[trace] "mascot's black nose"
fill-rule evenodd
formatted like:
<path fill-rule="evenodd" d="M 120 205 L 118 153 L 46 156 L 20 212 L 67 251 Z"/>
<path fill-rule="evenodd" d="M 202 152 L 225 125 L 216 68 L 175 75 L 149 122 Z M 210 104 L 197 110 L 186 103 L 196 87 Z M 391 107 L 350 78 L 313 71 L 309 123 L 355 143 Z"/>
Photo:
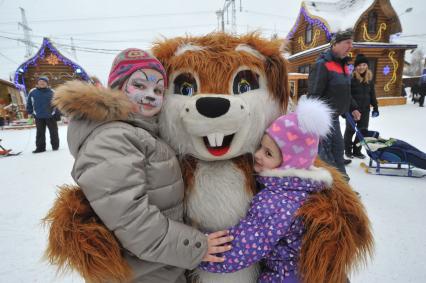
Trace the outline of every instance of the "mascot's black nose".
<path fill-rule="evenodd" d="M 223 115 L 227 113 L 230 107 L 230 101 L 227 99 L 219 97 L 201 97 L 203 98 L 199 98 L 196 102 L 196 108 L 200 114 L 209 118 L 215 118 Z"/>

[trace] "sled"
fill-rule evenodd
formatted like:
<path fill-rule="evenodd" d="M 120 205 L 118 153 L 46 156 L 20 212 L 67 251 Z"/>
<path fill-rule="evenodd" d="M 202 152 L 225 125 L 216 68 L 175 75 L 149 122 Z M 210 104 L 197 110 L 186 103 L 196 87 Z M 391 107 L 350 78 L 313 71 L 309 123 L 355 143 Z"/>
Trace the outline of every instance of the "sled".
<path fill-rule="evenodd" d="M 16 156 L 20 154 L 22 153 L 20 152 L 13 152 L 11 151 L 13 150 L 9 149 L 4 148 L 0 143 L 0 157 L 3 157 Z M 0 138 L 0 142 L 2 141 Z"/>
<path fill-rule="evenodd" d="M 373 150 L 369 145 L 364 136 L 357 127 L 350 113 L 345 114 L 347 120 L 354 130 L 362 146 L 366 151 L 369 158 L 369 163 L 367 164 L 363 162 L 360 165 L 366 173 L 378 175 L 421 178 L 426 176 L 426 154 L 402 140 L 393 139 L 385 140 L 384 146 Z M 379 140 L 379 133 L 370 131 L 369 130 L 368 135 Z M 385 145 L 388 141 L 393 141 L 389 145 Z"/>
<path fill-rule="evenodd" d="M 359 164 L 361 168 L 363 168 L 366 173 L 374 175 L 394 176 L 405 177 L 409 177 L 422 178 L 426 176 L 426 173 L 424 173 L 418 170 L 411 168 L 412 169 L 405 167 L 406 168 L 400 167 L 385 167 L 378 165 L 380 166 L 375 166 L 369 165 L 363 162 Z"/>

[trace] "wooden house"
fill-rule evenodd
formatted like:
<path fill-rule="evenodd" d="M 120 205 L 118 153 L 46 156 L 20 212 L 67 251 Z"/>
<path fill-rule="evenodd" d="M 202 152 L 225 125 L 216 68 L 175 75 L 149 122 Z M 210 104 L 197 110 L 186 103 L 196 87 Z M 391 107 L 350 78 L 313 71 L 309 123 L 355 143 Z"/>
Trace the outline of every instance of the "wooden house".
<path fill-rule="evenodd" d="M 308 74 L 306 73 L 288 73 L 288 79 L 289 87 L 291 98 L 295 101 L 297 101 L 299 97 L 305 94 L 307 94 L 308 88 L 307 84 Z"/>
<path fill-rule="evenodd" d="M 20 91 L 12 82 L 0 79 L 0 119 L 7 120 L 11 121 L 16 119 L 20 119 L 24 117 L 25 110 L 25 106 L 24 99 Z"/>
<path fill-rule="evenodd" d="M 360 53 L 364 54 L 369 60 L 369 66 L 374 76 L 376 94 L 381 105 L 390 104 L 404 104 L 406 99 L 401 97 L 402 75 L 405 51 L 409 49 L 414 49 L 418 46 L 414 44 L 403 44 L 392 42 L 392 35 L 402 32 L 400 21 L 389 0 L 340 0 L 335 2 L 303 1 L 296 22 L 287 37 L 289 41 L 289 53 L 290 72 L 309 73 L 311 66 L 316 60 L 320 53 L 326 51 L 330 46 L 329 42 L 335 32 L 352 28 L 354 33 L 353 51 L 349 54 L 352 58 L 349 68 L 351 72 L 354 68 L 353 64 L 355 56 Z"/>
<path fill-rule="evenodd" d="M 36 86 L 38 77 L 45 76 L 49 78 L 49 86 L 53 88 L 67 81 L 77 79 L 87 81 L 89 81 L 89 77 L 83 68 L 63 55 L 53 44 L 48 38 L 44 38 L 41 46 L 36 55 L 21 64 L 16 70 L 14 78 L 14 83 L 18 88 L 22 90 L 27 94 L 30 90 Z"/>

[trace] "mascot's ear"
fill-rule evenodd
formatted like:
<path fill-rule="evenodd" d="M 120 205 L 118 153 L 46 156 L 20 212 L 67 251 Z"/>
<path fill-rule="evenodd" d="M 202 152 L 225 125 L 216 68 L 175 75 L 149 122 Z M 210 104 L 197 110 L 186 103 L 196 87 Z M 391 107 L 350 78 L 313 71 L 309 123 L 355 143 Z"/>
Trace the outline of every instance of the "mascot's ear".
<path fill-rule="evenodd" d="M 278 102 L 283 113 L 287 111 L 288 102 L 290 95 L 288 87 L 287 62 L 280 54 L 273 54 L 269 56 L 266 56 L 265 65 L 265 71 L 267 79 L 268 84 L 268 88 L 274 99 Z"/>
<path fill-rule="evenodd" d="M 183 40 L 182 38 L 178 38 L 170 39 L 163 38 L 162 40 L 159 40 L 155 42 L 151 50 L 153 54 L 163 65 L 168 73 L 170 72 L 170 62 L 175 52 Z"/>

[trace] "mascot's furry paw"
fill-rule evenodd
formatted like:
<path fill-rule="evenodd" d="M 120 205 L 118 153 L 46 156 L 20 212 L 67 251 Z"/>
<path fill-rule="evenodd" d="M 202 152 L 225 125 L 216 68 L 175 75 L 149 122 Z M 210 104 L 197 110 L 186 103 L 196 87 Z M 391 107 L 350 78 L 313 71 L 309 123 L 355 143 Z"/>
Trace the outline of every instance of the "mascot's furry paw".
<path fill-rule="evenodd" d="M 88 282 L 127 282 L 131 276 L 131 268 L 124 259 L 122 255 L 122 250 L 119 243 L 111 231 L 107 229 L 99 218 L 94 212 L 79 186 L 71 186 L 65 185 L 60 187 L 57 199 L 45 218 L 43 219 L 43 223 L 50 228 L 49 233 L 48 245 L 45 255 L 46 259 L 52 264 L 57 265 L 60 272 L 64 272 L 68 270 L 76 270 Z"/>

